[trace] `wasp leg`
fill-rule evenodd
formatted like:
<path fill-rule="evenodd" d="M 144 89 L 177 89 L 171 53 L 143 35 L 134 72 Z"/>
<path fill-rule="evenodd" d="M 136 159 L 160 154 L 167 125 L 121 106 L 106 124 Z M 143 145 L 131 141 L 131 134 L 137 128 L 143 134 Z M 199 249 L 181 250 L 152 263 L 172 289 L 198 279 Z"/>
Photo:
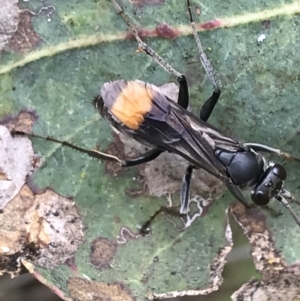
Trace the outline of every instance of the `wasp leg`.
<path fill-rule="evenodd" d="M 163 151 L 157 149 L 153 149 L 135 158 L 126 160 L 119 159 L 118 157 L 101 152 L 95 149 L 86 149 L 70 143 L 66 141 L 59 140 L 55 138 L 48 136 L 44 136 L 31 133 L 27 133 L 19 131 L 11 131 L 12 135 L 16 135 L 29 136 L 43 139 L 57 143 L 75 150 L 79 151 L 97 159 L 108 161 L 114 161 L 120 163 L 122 167 L 126 167 L 133 166 L 149 162 L 157 158 Z"/>
<path fill-rule="evenodd" d="M 220 90 L 216 91 L 214 91 L 211 97 L 207 100 L 205 102 L 202 106 L 200 112 L 200 119 L 204 121 L 208 121 L 215 106 L 216 105 L 220 95 Z"/>
<path fill-rule="evenodd" d="M 148 234 L 150 231 L 150 226 L 153 221 L 158 215 L 162 213 L 166 213 L 172 215 L 176 217 L 181 217 L 185 216 L 188 212 L 190 199 L 189 198 L 189 194 L 191 181 L 192 173 L 194 169 L 194 166 L 190 165 L 186 170 L 185 175 L 183 179 L 182 184 L 180 199 L 181 203 L 180 211 L 178 211 L 177 206 L 175 207 L 169 207 L 163 206 L 161 207 L 144 223 L 139 228 L 141 234 Z"/>
<path fill-rule="evenodd" d="M 66 141 L 59 140 L 50 136 L 45 136 L 39 135 L 32 133 L 28 133 L 20 131 L 11 131 L 11 135 L 16 135 L 29 136 L 37 138 L 44 139 L 48 141 L 54 142 L 70 148 L 81 152 L 86 154 L 94 158 L 106 161 L 116 161 L 114 162 L 122 163 L 122 161 L 118 157 L 101 152 L 95 149 L 86 149 L 70 143 Z"/>
<path fill-rule="evenodd" d="M 144 42 L 143 42 L 138 33 L 138 31 L 124 11 L 116 1 L 117 0 L 111 0 L 118 14 L 121 15 L 125 22 L 131 30 L 134 36 L 138 43 L 138 48 L 139 50 L 144 52 L 148 55 L 162 67 L 169 73 L 174 75 L 178 78 L 182 76 L 182 74 L 177 71 L 170 65 L 158 54 L 149 46 Z"/>
<path fill-rule="evenodd" d="M 191 10 L 190 2 L 191 1 L 187 0 L 187 4 L 190 21 L 191 29 L 192 27 L 194 37 L 198 48 L 199 54 L 199 59 L 206 72 L 206 73 L 214 88 L 214 91 L 212 95 L 204 104 L 201 109 L 200 114 L 200 119 L 204 121 L 208 120 L 218 100 L 220 95 L 220 89 L 215 76 L 214 71 L 211 65 L 209 60 L 206 55 L 204 51 L 198 34 L 196 28 L 195 24 Z"/>
<path fill-rule="evenodd" d="M 150 233 L 150 227 L 155 218 L 161 214 L 161 213 L 165 213 L 176 217 L 183 217 L 183 215 L 178 211 L 178 207 L 173 207 L 161 206 L 147 221 L 140 226 L 139 225 L 139 230 L 142 235 L 146 235 Z"/>
<path fill-rule="evenodd" d="M 177 78 L 177 80 L 180 85 L 178 97 L 178 101 L 177 102 L 179 105 L 185 109 L 187 109 L 189 104 L 189 96 L 188 87 L 186 79 L 187 78 L 183 75 L 181 75 L 181 76 Z"/>
<path fill-rule="evenodd" d="M 163 151 L 161 150 L 155 149 L 153 149 L 135 158 L 130 159 L 126 160 L 121 160 L 121 163 L 122 167 L 127 167 L 134 166 L 145 163 L 149 162 L 157 158 Z"/>
<path fill-rule="evenodd" d="M 177 207 L 170 207 L 162 206 L 144 223 L 142 225 L 139 229 L 142 234 L 148 234 L 150 230 L 149 229 L 150 226 L 153 221 L 160 213 L 164 212 L 172 215 L 178 217 L 182 217 L 188 213 L 190 197 L 189 196 L 191 181 L 192 174 L 195 166 L 189 165 L 187 169 L 186 170 L 184 177 L 182 181 L 182 185 L 180 199 L 181 205 L 180 210 L 178 213 Z"/>
<path fill-rule="evenodd" d="M 220 90 L 215 76 L 214 71 L 211 65 L 209 60 L 206 55 L 201 44 L 201 42 L 198 34 L 197 31 L 194 20 L 192 15 L 190 2 L 191 1 L 187 0 L 187 4 L 190 21 L 191 29 L 192 27 L 194 37 L 199 51 L 199 59 L 207 74 L 214 88 L 215 93 L 216 92 Z"/>
<path fill-rule="evenodd" d="M 145 235 L 150 233 L 150 226 L 153 221 L 159 214 L 163 212 L 163 208 L 167 208 L 164 206 L 161 207 L 156 211 L 154 213 L 149 219 L 140 226 L 139 225 L 139 230 L 142 235 Z"/>
<path fill-rule="evenodd" d="M 186 171 L 182 181 L 182 185 L 180 197 L 181 206 L 180 209 L 180 214 L 186 214 L 188 213 L 190 197 L 189 199 L 190 186 L 191 184 L 191 179 L 194 168 L 194 166 L 189 165 Z"/>

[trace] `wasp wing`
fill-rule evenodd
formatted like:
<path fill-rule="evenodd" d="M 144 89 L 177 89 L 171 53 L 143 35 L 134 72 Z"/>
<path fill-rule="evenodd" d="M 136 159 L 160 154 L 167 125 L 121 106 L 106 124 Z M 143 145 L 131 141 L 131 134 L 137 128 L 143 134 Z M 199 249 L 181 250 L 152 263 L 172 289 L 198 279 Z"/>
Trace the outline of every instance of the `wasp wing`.
<path fill-rule="evenodd" d="M 232 152 L 244 150 L 244 146 L 237 141 L 229 137 L 211 125 L 201 120 L 191 113 L 183 108 L 160 92 L 156 86 L 147 84 L 147 89 L 151 89 L 152 101 L 152 109 L 144 115 L 144 121 L 140 125 L 138 130 L 131 130 L 125 131 L 135 139 L 145 144 L 150 144 L 160 149 L 179 154 L 197 167 L 202 168 L 226 182 L 230 181 L 225 166 L 215 157 L 214 152 L 217 148 L 225 149 Z"/>

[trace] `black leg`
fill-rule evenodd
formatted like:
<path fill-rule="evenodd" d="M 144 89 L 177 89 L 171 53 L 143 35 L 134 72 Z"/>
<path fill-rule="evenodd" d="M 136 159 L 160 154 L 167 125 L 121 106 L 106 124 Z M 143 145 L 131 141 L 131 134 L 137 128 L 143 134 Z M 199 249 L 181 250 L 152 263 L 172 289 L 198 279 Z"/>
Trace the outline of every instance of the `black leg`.
<path fill-rule="evenodd" d="M 202 106 L 200 112 L 200 119 L 204 121 L 208 121 L 209 118 L 219 98 L 220 94 L 220 90 L 216 91 L 214 91 L 211 97 L 207 100 L 205 102 Z"/>
<path fill-rule="evenodd" d="M 187 109 L 189 104 L 189 96 L 188 87 L 186 79 L 187 78 L 183 75 L 181 75 L 181 76 L 177 78 L 177 80 L 180 86 L 179 88 L 178 101 L 177 101 L 179 105 L 185 109 Z"/>
<path fill-rule="evenodd" d="M 90 150 L 77 146 L 66 141 L 62 141 L 52 137 L 48 136 L 44 136 L 38 135 L 31 133 L 27 133 L 19 131 L 12 131 L 11 134 L 14 135 L 18 135 L 29 136 L 43 139 L 54 142 L 81 152 L 86 154 L 94 158 L 99 159 L 105 161 L 114 161 L 119 163 L 123 166 L 121 167 L 126 167 L 133 166 L 152 161 L 153 160 L 159 156 L 163 151 L 157 149 L 153 149 L 141 155 L 136 158 L 125 160 L 119 159 L 118 157 L 101 152 L 95 149 Z"/>
<path fill-rule="evenodd" d="M 131 21 L 124 11 L 117 2 L 116 0 L 111 0 L 111 1 L 115 8 L 118 14 L 120 14 L 123 19 L 130 29 L 135 38 L 138 43 L 138 48 L 139 50 L 144 52 L 148 55 L 157 63 L 162 67 L 169 73 L 174 75 L 178 78 L 179 78 L 183 75 L 177 71 L 171 66 L 157 53 L 140 38 L 138 31 L 136 27 Z"/>
<path fill-rule="evenodd" d="M 189 206 L 189 194 L 191 181 L 192 173 L 195 167 L 191 165 L 190 164 L 186 170 L 182 183 L 181 193 L 180 197 L 181 205 L 180 210 L 179 212 L 177 207 L 170 207 L 162 206 L 144 223 L 142 225 L 139 229 L 142 235 L 143 234 L 147 234 L 150 232 L 149 227 L 156 217 L 162 213 L 166 213 L 176 217 L 181 217 L 185 216 L 188 212 Z"/>
<path fill-rule="evenodd" d="M 209 60 L 206 55 L 201 44 L 201 42 L 199 36 L 197 32 L 196 26 L 194 22 L 191 10 L 190 2 L 191 1 L 187 0 L 187 4 L 190 21 L 191 29 L 192 27 L 194 37 L 198 48 L 199 54 L 199 59 L 206 72 L 207 75 L 211 82 L 214 87 L 214 91 L 216 92 L 220 90 L 217 81 L 215 77 L 214 71 L 211 65 Z"/>
<path fill-rule="evenodd" d="M 161 206 L 148 220 L 139 227 L 139 230 L 142 235 L 145 235 L 150 233 L 150 227 L 155 218 L 161 214 L 161 213 L 165 213 L 176 217 L 183 217 L 183 215 L 179 213 L 178 208 L 176 207 L 171 207 Z"/>
<path fill-rule="evenodd" d="M 180 214 L 186 214 L 188 213 L 189 205 L 189 196 L 191 180 L 192 174 L 194 167 L 190 165 L 189 165 L 186 171 L 182 181 L 182 185 L 180 197 L 181 206 L 180 209 Z"/>
<path fill-rule="evenodd" d="M 218 100 L 220 95 L 220 90 L 212 67 L 209 60 L 206 55 L 201 44 L 200 38 L 199 38 L 193 18 L 191 9 L 190 2 L 191 1 L 187 0 L 187 4 L 190 21 L 190 25 L 191 25 L 196 43 L 198 48 L 199 54 L 199 59 L 206 72 L 206 73 L 214 88 L 214 90 L 213 94 L 204 104 L 201 109 L 200 114 L 200 119 L 204 121 L 208 120 Z"/>
<path fill-rule="evenodd" d="M 130 159 L 126 160 L 121 160 L 121 163 L 122 167 L 127 167 L 134 166 L 145 163 L 149 162 L 157 158 L 163 151 L 157 149 L 153 149 L 135 158 Z"/>
<path fill-rule="evenodd" d="M 106 161 L 112 161 L 120 163 L 122 163 L 122 160 L 115 156 L 104 153 L 101 152 L 95 149 L 87 149 L 77 146 L 66 141 L 62 141 L 52 137 L 48 136 L 43 136 L 31 133 L 27 133 L 19 131 L 11 131 L 11 134 L 14 135 L 30 136 L 32 137 L 39 138 L 54 142 L 70 148 L 81 152 L 86 154 L 94 158 Z"/>

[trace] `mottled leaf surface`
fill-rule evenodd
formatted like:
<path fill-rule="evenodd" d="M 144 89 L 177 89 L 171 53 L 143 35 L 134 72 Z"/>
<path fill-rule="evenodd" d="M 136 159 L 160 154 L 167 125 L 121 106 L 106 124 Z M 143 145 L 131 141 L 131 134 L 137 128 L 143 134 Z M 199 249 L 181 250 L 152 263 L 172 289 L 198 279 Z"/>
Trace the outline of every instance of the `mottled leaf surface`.
<path fill-rule="evenodd" d="M 147 169 L 133 168 L 119 172 L 116 166 L 108 166 L 85 155 L 46 141 L 34 139 L 34 148 L 45 158 L 46 164 L 33 177 L 31 184 L 38 190 L 49 186 L 60 195 L 73 197 L 85 224 L 85 241 L 72 261 L 53 270 L 37 269 L 47 280 L 60 288 L 69 297 L 78 298 L 73 289 L 79 285 L 83 291 L 105 289 L 95 283 L 88 289 L 81 278 L 87 277 L 98 283 L 116 283 L 114 289 L 118 290 L 120 283 L 125 295 L 142 301 L 148 293 L 160 293 L 192 289 L 204 290 L 212 286 L 208 270 L 220 248 L 228 245 L 225 236 L 226 218 L 225 209 L 233 198 L 228 194 L 220 198 L 185 231 L 181 232 L 168 220 L 161 215 L 153 225 L 151 236 L 136 237 L 136 225 L 144 221 L 162 205 L 167 205 L 166 197 L 149 196 L 147 189 L 143 192 L 143 182 L 139 175 Z M 122 78 L 130 80 L 138 79 L 158 85 L 176 80 L 143 54 L 135 54 L 136 42 L 126 39 L 126 26 L 109 1 L 61 1 L 42 7 L 40 1 L 23 2 L 21 7 L 32 19 L 24 23 L 22 39 L 16 39 L 1 53 L 0 68 L 0 117 L 18 113 L 22 108 L 35 110 L 39 118 L 33 130 L 36 134 L 48 135 L 89 148 L 111 149 L 112 143 L 122 149 L 122 144 L 112 133 L 108 124 L 97 115 L 90 102 L 105 82 Z M 300 156 L 299 68 L 300 62 L 299 1 L 225 1 L 204 1 L 193 0 L 196 24 L 203 23 L 214 30 L 204 30 L 199 34 L 222 87 L 222 96 L 210 122 L 244 142 L 263 143 Z M 190 88 L 191 105 L 196 115 L 204 100 L 212 94 L 212 88 L 199 63 L 193 63 L 197 55 L 197 49 L 189 28 L 186 8 L 183 0 L 153 1 L 134 1 L 134 6 L 124 0 L 124 7 L 142 26 L 144 35 L 154 37 L 147 40 L 175 69 L 187 75 Z M 277 203 L 275 208 L 283 213 L 278 219 L 268 215 L 267 222 L 276 244 L 289 264 L 299 259 L 300 230 L 288 212 Z M 296 197 L 300 197 L 299 177 L 300 173 L 299 164 L 284 162 L 288 172 L 287 187 Z M 164 20 L 178 37 L 174 39 L 161 39 L 159 35 L 169 36 L 167 31 L 158 32 L 156 26 Z M 185 167 L 182 163 L 182 172 L 174 174 L 178 190 Z M 177 160 L 166 160 L 166 169 L 177 165 Z M 220 195 L 219 183 L 208 182 L 217 191 L 215 195 Z M 262 33 L 267 37 L 260 45 L 257 41 Z M 105 265 L 98 260 L 103 257 L 109 258 Z M 95 244 L 102 249 L 95 255 Z M 164 178 L 154 172 L 151 176 Z M 90 260 L 93 253 L 97 262 Z M 173 198 L 178 202 L 178 193 Z M 133 195 L 132 190 L 141 192 Z M 294 208 L 300 215 L 300 208 Z M 178 227 L 181 220 L 175 220 Z M 272 160 L 282 162 L 277 157 Z M 208 197 L 208 190 L 203 197 Z"/>

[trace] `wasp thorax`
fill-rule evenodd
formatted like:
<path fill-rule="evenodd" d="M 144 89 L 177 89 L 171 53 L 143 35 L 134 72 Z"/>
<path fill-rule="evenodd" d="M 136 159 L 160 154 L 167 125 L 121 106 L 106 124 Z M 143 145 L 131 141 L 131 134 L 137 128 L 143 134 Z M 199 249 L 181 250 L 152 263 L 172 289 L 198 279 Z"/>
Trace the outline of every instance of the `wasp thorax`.
<path fill-rule="evenodd" d="M 215 150 L 215 155 L 218 159 L 226 168 L 228 173 L 234 184 L 242 187 L 254 185 L 258 180 L 261 176 L 264 170 L 263 168 L 264 164 L 262 157 L 253 152 L 249 151 L 239 151 L 234 152 L 219 148 Z"/>

